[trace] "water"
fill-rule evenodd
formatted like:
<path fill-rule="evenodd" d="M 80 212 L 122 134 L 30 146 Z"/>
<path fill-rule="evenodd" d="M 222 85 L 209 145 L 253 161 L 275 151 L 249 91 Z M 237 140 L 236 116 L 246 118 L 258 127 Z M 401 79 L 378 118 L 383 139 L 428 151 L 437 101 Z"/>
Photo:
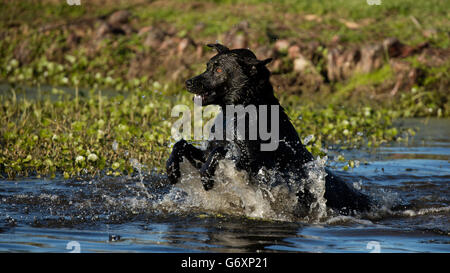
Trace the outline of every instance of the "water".
<path fill-rule="evenodd" d="M 374 150 L 363 149 L 343 151 L 345 157 L 361 162 L 357 168 L 348 172 L 336 171 L 339 175 L 379 201 L 381 207 L 368 214 L 351 216 L 340 216 L 324 209 L 318 198 L 316 217 L 300 218 L 293 216 L 295 202 L 291 192 L 285 187 L 254 187 L 246 182 L 248 178 L 245 173 L 236 172 L 231 164 L 223 162 L 219 168 L 220 180 L 212 191 L 205 193 L 195 174 L 186 177 L 175 187 L 170 187 L 163 176 L 142 171 L 143 166 L 137 161 L 133 163 L 139 171 L 135 177 L 105 177 L 89 180 L 65 180 L 61 178 L 50 180 L 32 178 L 15 181 L 0 181 L 0 252 L 207 252 L 284 252 L 288 251 L 327 252 L 450 252 L 450 120 L 426 119 L 410 119 L 401 122 L 401 126 L 419 127 L 418 134 L 407 143 L 393 143 Z M 317 176 L 306 183 L 321 192 L 321 160 L 311 166 L 310 172 Z M 392 204 L 410 203 L 410 208 L 394 211 L 389 209 Z M 338 168 L 343 167 L 330 159 L 328 163 Z"/>

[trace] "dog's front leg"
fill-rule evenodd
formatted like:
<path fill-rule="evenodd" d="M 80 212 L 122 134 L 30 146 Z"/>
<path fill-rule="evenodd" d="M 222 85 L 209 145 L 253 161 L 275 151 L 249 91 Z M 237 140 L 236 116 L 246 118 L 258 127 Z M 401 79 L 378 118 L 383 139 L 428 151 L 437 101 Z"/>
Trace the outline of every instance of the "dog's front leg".
<path fill-rule="evenodd" d="M 224 158 L 227 152 L 227 150 L 223 147 L 217 147 L 209 153 L 204 164 L 202 166 L 200 170 L 201 179 L 203 186 L 206 191 L 207 191 L 213 188 L 214 182 L 213 177 L 217 166 L 219 161 L 220 160 Z"/>
<path fill-rule="evenodd" d="M 205 156 L 203 151 L 186 142 L 184 139 L 183 139 L 174 144 L 172 152 L 169 158 L 166 163 L 166 169 L 169 180 L 171 184 L 176 184 L 181 175 L 180 168 L 180 164 L 185 156 L 188 159 L 192 165 L 198 169 L 200 169 L 205 161 Z"/>

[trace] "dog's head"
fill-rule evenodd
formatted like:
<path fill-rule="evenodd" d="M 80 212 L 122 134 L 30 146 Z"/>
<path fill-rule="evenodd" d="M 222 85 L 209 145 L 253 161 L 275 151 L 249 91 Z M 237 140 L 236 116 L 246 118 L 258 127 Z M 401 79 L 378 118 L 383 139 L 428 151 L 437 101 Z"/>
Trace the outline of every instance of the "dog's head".
<path fill-rule="evenodd" d="M 201 74 L 186 81 L 186 87 L 189 92 L 195 94 L 194 99 L 200 99 L 203 105 L 218 104 L 216 105 L 240 104 L 244 104 L 248 103 L 249 98 L 259 95 L 251 93 L 260 85 L 268 82 L 270 74 L 265 65 L 273 59 L 258 60 L 253 52 L 247 49 L 235 49 L 231 50 L 220 44 L 208 44 L 208 46 L 217 50 L 218 54 L 213 57 L 208 61 L 206 71 Z"/>

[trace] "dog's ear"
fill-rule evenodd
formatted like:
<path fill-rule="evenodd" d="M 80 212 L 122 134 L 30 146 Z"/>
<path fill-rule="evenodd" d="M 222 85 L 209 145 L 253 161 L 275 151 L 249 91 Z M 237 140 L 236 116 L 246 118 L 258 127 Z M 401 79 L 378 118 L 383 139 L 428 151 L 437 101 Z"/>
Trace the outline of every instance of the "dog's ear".
<path fill-rule="evenodd" d="M 265 65 L 269 63 L 274 59 L 270 58 L 267 58 L 267 59 L 259 61 L 259 65 Z"/>
<path fill-rule="evenodd" d="M 219 54 L 222 53 L 229 51 L 229 50 L 230 49 L 225 46 L 217 43 L 215 44 L 207 44 L 207 46 L 212 48 L 216 49 Z"/>
<path fill-rule="evenodd" d="M 264 66 L 272 61 L 272 58 L 267 58 L 269 59 L 261 60 L 253 59 L 247 60 L 247 65 L 248 63 L 251 67 L 251 69 L 250 71 L 251 75 L 256 75 L 258 72 L 258 67 L 260 67 Z"/>
<path fill-rule="evenodd" d="M 251 59 L 247 60 L 247 63 L 252 66 L 263 66 L 271 62 L 272 60 L 272 58 L 270 58 L 263 60 Z"/>

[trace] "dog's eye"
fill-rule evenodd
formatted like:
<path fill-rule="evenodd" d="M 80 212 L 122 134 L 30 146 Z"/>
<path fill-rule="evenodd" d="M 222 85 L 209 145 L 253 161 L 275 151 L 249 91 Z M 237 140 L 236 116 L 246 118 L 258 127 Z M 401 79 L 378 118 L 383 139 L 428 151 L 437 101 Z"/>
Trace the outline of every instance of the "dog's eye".
<path fill-rule="evenodd" d="M 220 73 L 223 72 L 222 68 L 216 68 L 216 72 Z"/>

